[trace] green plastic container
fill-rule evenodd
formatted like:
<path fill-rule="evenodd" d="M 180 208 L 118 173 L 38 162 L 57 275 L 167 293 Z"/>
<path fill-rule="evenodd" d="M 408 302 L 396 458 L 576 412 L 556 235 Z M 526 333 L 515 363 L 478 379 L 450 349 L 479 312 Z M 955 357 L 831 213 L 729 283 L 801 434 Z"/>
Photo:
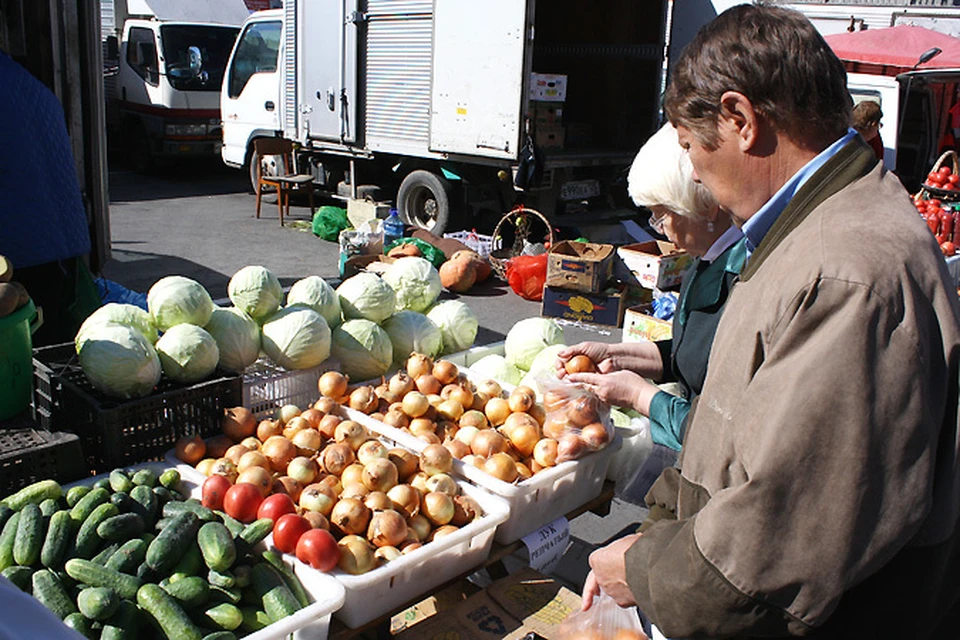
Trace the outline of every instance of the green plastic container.
<path fill-rule="evenodd" d="M 32 334 L 42 325 L 42 311 L 37 309 L 31 300 L 26 305 L 8 316 L 0 319 L 0 421 L 12 417 L 25 410 L 30 404 L 32 392 L 33 369 L 32 362 Z"/>

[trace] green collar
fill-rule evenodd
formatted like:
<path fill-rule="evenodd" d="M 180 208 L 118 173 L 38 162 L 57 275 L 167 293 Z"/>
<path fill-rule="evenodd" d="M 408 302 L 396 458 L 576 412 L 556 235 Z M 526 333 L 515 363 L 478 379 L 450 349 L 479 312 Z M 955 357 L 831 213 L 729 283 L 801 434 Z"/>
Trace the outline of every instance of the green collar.
<path fill-rule="evenodd" d="M 746 250 L 745 239 L 741 238 L 727 249 L 711 263 L 701 268 L 702 261 L 698 260 L 691 267 L 692 271 L 689 277 L 693 278 L 687 287 L 679 304 L 678 315 L 680 324 L 684 326 L 691 311 L 708 308 L 717 304 L 720 300 L 728 274 L 735 276 L 740 274 L 746 260 Z"/>

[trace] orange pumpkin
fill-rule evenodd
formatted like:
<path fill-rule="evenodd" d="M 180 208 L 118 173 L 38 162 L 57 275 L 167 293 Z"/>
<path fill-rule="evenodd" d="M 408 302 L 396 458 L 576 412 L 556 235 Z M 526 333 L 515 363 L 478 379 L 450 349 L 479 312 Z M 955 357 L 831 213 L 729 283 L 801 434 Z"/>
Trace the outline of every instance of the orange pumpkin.
<path fill-rule="evenodd" d="M 473 263 L 477 272 L 476 282 L 481 282 L 487 279 L 491 273 L 491 267 L 488 261 L 483 258 L 473 250 L 461 250 L 454 253 L 450 259 L 454 261 L 462 260 L 466 260 Z"/>
<path fill-rule="evenodd" d="M 468 260 L 455 260 L 451 259 L 443 263 L 439 269 L 439 273 L 442 286 L 451 291 L 459 293 L 463 293 L 469 290 L 477 280 L 477 270 L 474 263 Z"/>

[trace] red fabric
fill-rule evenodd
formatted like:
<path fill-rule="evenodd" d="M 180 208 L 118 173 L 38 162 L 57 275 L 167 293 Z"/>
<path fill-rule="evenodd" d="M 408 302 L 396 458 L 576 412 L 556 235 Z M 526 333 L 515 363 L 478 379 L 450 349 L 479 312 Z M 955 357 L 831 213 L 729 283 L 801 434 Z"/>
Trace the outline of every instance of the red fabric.
<path fill-rule="evenodd" d="M 922 53 L 934 47 L 938 47 L 943 51 L 927 63 L 920 65 L 917 69 L 960 67 L 960 39 L 949 35 L 921 27 L 908 25 L 901 25 L 893 27 L 880 29 L 872 29 L 828 35 L 824 38 L 841 60 L 903 67 L 906 71 L 914 66 Z"/>
<path fill-rule="evenodd" d="M 546 277 L 548 253 L 534 256 L 521 255 L 509 260 L 506 270 L 507 280 L 514 292 L 527 300 L 538 301 L 542 300 Z"/>

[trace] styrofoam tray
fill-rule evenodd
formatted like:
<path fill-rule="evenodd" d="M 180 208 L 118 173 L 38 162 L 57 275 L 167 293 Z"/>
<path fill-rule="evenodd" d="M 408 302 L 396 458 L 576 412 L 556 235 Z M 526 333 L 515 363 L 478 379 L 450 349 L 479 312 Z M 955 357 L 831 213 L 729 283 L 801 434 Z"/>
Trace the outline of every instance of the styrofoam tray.
<path fill-rule="evenodd" d="M 254 633 L 244 636 L 246 640 L 282 640 L 291 636 L 295 640 L 323 640 L 327 638 L 332 614 L 344 603 L 345 592 L 342 583 L 331 576 L 317 571 L 289 556 L 284 556 L 284 560 L 297 576 L 313 602 L 297 612 Z M 196 480 L 202 474 L 178 461 L 174 465 L 161 462 L 150 462 L 128 467 L 132 470 L 150 468 L 159 474 L 172 466 L 181 472 L 181 489 L 190 497 L 201 499 L 201 483 Z M 103 478 L 108 478 L 108 473 L 66 485 L 64 489 L 79 485 L 90 485 Z"/>

